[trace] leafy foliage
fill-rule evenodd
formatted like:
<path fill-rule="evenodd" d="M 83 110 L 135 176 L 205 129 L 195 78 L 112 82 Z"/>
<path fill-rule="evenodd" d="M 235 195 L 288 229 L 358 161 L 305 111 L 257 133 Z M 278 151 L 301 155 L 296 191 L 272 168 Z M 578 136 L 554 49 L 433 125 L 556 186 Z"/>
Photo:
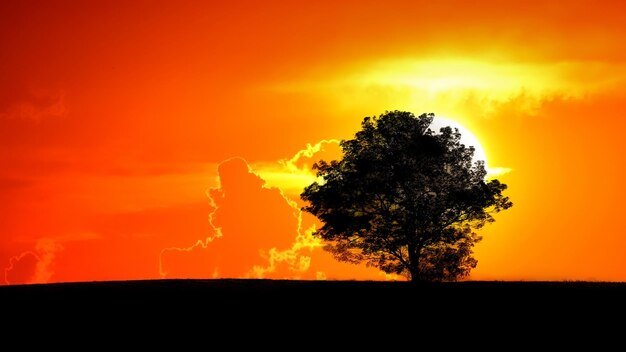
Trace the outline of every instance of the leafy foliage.
<path fill-rule="evenodd" d="M 338 260 L 355 263 L 365 262 L 386 272 L 407 275 L 414 281 L 425 280 L 454 280 L 466 276 L 478 263 L 472 256 L 472 247 L 481 239 L 474 231 L 495 220 L 491 214 L 512 207 L 512 202 L 501 194 L 507 186 L 494 179 L 487 181 L 484 161 L 472 162 L 474 148 L 460 144 L 460 131 L 445 127 L 437 133 L 429 128 L 435 115 L 423 114 L 418 117 L 409 112 L 393 111 L 374 118 L 366 117 L 354 139 L 342 141 L 343 159 L 328 162 L 321 160 L 313 166 L 322 180 L 307 186 L 301 196 L 309 204 L 302 209 L 319 218 L 324 225 L 315 234 L 328 242 L 326 247 Z"/>

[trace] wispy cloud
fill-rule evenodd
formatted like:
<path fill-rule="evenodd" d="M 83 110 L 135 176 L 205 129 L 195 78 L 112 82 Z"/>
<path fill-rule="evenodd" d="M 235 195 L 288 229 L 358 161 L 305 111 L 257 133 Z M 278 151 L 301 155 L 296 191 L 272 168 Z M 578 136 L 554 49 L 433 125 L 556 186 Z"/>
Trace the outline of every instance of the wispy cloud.
<path fill-rule="evenodd" d="M 306 77 L 284 82 L 274 82 L 268 86 L 276 93 L 298 91 L 318 95 L 332 101 L 335 105 L 352 111 L 357 107 L 383 111 L 391 109 L 418 111 L 425 109 L 450 116 L 457 115 L 492 116 L 502 107 L 512 101 L 516 101 L 516 107 L 531 115 L 536 113 L 543 102 L 558 99 L 578 99 L 590 94 L 620 87 L 626 80 L 626 64 L 599 62 L 523 62 L 491 61 L 467 58 L 462 59 L 438 58 L 398 58 L 376 61 L 339 69 L 333 74 L 323 77 Z"/>
<path fill-rule="evenodd" d="M 292 196 L 298 197 L 303 190 L 305 186 L 317 181 L 316 173 L 312 168 L 313 164 L 322 159 L 331 160 L 340 157 L 339 139 L 326 139 L 313 144 L 307 144 L 305 148 L 297 152 L 290 158 L 284 159 L 271 163 L 252 163 L 251 166 L 259 176 L 263 178 L 266 182 L 266 187 L 275 187 Z"/>
<path fill-rule="evenodd" d="M 47 118 L 51 118 L 65 117 L 69 111 L 66 102 L 66 93 L 61 90 L 54 91 L 52 90 L 38 90 L 26 95 L 23 99 L 20 99 L 7 104 L 5 108 L 0 110 L 0 118 L 18 119 L 38 122 Z"/>

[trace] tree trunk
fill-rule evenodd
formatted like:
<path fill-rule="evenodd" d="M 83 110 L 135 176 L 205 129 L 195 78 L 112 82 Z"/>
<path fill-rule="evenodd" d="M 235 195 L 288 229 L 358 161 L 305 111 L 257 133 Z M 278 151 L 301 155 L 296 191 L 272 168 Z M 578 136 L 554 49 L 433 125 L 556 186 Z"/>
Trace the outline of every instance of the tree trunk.
<path fill-rule="evenodd" d="M 409 271 L 411 278 L 410 277 L 411 282 L 421 282 L 422 280 L 420 273 L 419 264 L 420 255 L 421 249 L 413 245 L 409 244 L 408 246 L 409 258 Z"/>

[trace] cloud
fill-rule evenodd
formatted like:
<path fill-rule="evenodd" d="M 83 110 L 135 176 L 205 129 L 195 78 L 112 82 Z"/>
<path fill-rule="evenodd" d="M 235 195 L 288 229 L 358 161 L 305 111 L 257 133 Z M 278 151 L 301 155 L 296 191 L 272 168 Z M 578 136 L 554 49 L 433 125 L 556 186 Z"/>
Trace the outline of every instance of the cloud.
<path fill-rule="evenodd" d="M 219 186 L 208 190 L 207 194 L 214 209 L 209 216 L 209 225 L 213 231 L 211 236 L 188 247 L 172 247 L 164 249 L 160 256 L 160 272 L 162 276 L 186 276 L 183 271 L 191 263 L 181 264 L 178 270 L 167 263 L 182 259 L 179 255 L 199 251 L 207 258 L 205 273 L 210 276 L 235 277 L 267 276 L 276 272 L 279 263 L 286 263 L 288 270 L 299 270 L 305 266 L 306 259 L 300 259 L 301 255 L 288 252 L 297 240 L 299 209 L 285 199 L 280 190 L 265 187 L 265 181 L 251 170 L 247 162 L 241 158 L 231 158 L 218 165 Z"/>
<path fill-rule="evenodd" d="M 65 246 L 72 243 L 99 240 L 103 238 L 100 234 L 93 232 L 78 232 L 74 233 L 70 233 L 52 238 L 41 238 L 35 241 L 34 250 L 26 251 L 9 259 L 9 264 L 4 270 L 4 280 L 6 284 L 22 284 L 45 283 L 49 282 L 55 273 L 57 266 L 57 254 L 61 251 L 65 250 Z"/>
<path fill-rule="evenodd" d="M 490 178 L 495 178 L 502 175 L 512 172 L 512 168 L 502 167 L 490 167 L 488 168 L 487 169 L 487 177 Z"/>
<path fill-rule="evenodd" d="M 26 251 L 17 256 L 11 257 L 9 261 L 9 266 L 4 269 L 4 280 L 6 284 L 24 284 L 33 283 L 37 265 L 40 259 L 38 255 L 30 251 Z"/>
<path fill-rule="evenodd" d="M 20 284 L 47 283 L 54 273 L 54 269 L 56 254 L 64 248 L 56 241 L 49 239 L 41 239 L 36 242 L 35 251 L 26 251 L 17 256 L 10 258 L 9 262 L 9 266 L 4 269 L 4 280 L 6 284 Z"/>
<path fill-rule="evenodd" d="M 298 198 L 291 198 L 279 188 L 271 186 L 241 158 L 231 158 L 218 165 L 219 185 L 207 192 L 213 210 L 209 215 L 209 224 L 213 232 L 208 238 L 198 240 L 190 246 L 169 247 L 162 250 L 159 259 L 159 269 L 162 277 L 227 277 L 308 279 L 341 278 L 385 279 L 378 269 L 339 263 L 328 253 L 322 250 L 323 243 L 312 235 L 318 225 L 317 220 L 308 214 L 301 212 Z M 294 157 L 279 163 L 286 172 L 311 172 L 304 167 L 303 159 L 311 159 L 324 150 L 323 146 L 337 142 L 323 141 L 298 152 Z M 197 270 L 198 265 L 202 265 L 202 270 Z"/>
<path fill-rule="evenodd" d="M 51 90 L 38 90 L 23 94 L 17 100 L 1 102 L 0 107 L 0 118 L 25 120 L 37 122 L 47 118 L 64 117 L 67 115 L 68 111 L 66 104 L 66 95 L 64 91 L 60 90 L 55 91 Z"/>
<path fill-rule="evenodd" d="M 322 159 L 327 160 L 338 159 L 341 155 L 341 150 L 339 146 L 339 140 L 335 139 L 329 139 L 327 140 L 322 140 L 314 144 L 309 144 L 303 149 L 294 154 L 291 158 L 279 160 L 278 163 L 253 163 L 251 166 L 259 176 L 265 180 L 266 187 L 273 187 L 278 188 L 287 194 L 297 198 L 306 186 L 317 180 L 316 173 L 312 168 L 313 164 Z"/>
<path fill-rule="evenodd" d="M 626 82 L 626 65 L 618 63 L 580 61 L 568 62 L 519 62 L 486 60 L 467 58 L 444 58 L 398 58 L 374 61 L 342 68 L 325 77 L 308 77 L 270 84 L 269 89 L 278 93 L 303 92 L 321 96 L 334 102 L 337 107 L 350 111 L 365 109 L 379 111 L 393 109 L 420 111 L 424 109 L 448 116 L 461 116 L 465 115 L 490 117 L 513 102 L 518 110 L 534 116 L 543 103 L 557 99 L 579 99 L 587 95 L 618 88 Z"/>

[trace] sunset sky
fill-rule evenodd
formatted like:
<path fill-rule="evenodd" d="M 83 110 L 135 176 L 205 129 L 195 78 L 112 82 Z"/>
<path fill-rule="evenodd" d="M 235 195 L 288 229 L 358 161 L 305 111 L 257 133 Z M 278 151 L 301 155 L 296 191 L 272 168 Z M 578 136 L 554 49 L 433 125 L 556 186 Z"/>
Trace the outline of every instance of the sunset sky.
<path fill-rule="evenodd" d="M 377 270 L 336 262 L 311 235 L 316 219 L 300 212 L 300 190 L 315 179 L 309 166 L 318 159 L 338 156 L 337 140 L 352 138 L 363 118 L 398 109 L 416 113 L 432 112 L 469 129 L 484 147 L 489 168 L 506 185 L 514 207 L 496 216 L 496 222 L 479 231 L 484 238 L 475 249 L 479 263 L 470 280 L 626 280 L 625 176 L 626 168 L 626 7 L 617 1 L 319 1 L 0 1 L 0 270 L 0 284 L 128 279 L 240 277 L 327 279 L 391 279 Z"/>

